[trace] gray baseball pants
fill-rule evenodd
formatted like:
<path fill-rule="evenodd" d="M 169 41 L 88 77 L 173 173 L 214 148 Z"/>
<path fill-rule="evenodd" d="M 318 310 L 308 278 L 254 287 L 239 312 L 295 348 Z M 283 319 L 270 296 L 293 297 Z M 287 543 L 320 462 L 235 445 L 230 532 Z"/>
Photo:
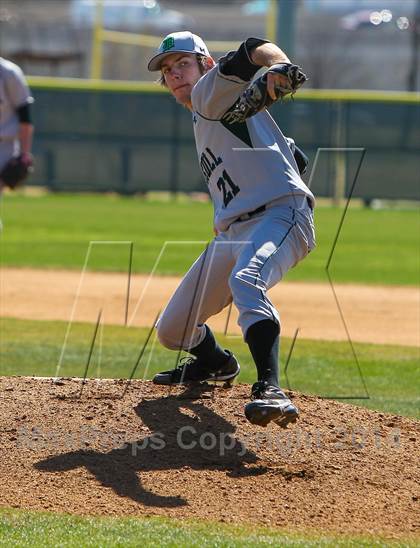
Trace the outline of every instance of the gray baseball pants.
<path fill-rule="evenodd" d="M 260 320 L 270 319 L 280 324 L 279 314 L 267 296 L 267 291 L 283 278 L 286 273 L 309 253 L 315 246 L 315 236 L 312 210 L 309 206 L 305 196 L 296 201 L 296 197 L 277 200 L 267 205 L 266 210 L 247 220 L 236 221 L 224 232 L 215 237 L 189 270 L 173 295 L 157 323 L 158 337 L 163 346 L 173 350 L 182 349 L 187 350 L 200 344 L 205 335 L 204 323 L 212 316 L 218 313 L 233 301 L 239 312 L 239 322 L 244 338 L 249 327 Z"/>

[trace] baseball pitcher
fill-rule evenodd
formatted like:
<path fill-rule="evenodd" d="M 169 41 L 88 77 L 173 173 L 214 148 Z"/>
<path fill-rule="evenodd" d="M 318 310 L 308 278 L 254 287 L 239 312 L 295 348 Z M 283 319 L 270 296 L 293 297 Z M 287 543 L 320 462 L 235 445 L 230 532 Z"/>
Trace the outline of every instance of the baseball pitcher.
<path fill-rule="evenodd" d="M 314 196 L 299 176 L 306 167 L 306 159 L 291 140 L 285 137 L 266 108 L 289 93 L 293 95 L 307 79 L 299 67 L 293 64 L 279 47 L 263 39 L 249 38 L 235 51 L 230 52 L 215 63 L 202 39 L 190 32 L 178 32 L 167 35 L 148 65 L 149 71 L 160 71 L 160 81 L 179 103 L 191 111 L 199 163 L 214 206 L 214 228 L 216 236 L 186 274 L 158 321 L 157 330 L 160 342 L 169 349 L 188 351 L 193 357 L 183 360 L 175 369 L 157 374 L 153 379 L 155 383 L 164 385 L 195 383 L 206 381 L 232 381 L 240 372 L 239 363 L 233 354 L 219 346 L 205 321 L 233 302 L 239 312 L 239 324 L 256 366 L 258 381 L 252 386 L 251 401 L 245 405 L 245 415 L 251 423 L 263 426 L 274 420 L 281 428 L 296 420 L 299 413 L 297 408 L 279 387 L 279 368 L 278 364 L 280 325 L 279 316 L 266 292 L 315 247 L 313 216 Z M 253 80 L 260 67 L 267 67 L 267 72 Z"/>

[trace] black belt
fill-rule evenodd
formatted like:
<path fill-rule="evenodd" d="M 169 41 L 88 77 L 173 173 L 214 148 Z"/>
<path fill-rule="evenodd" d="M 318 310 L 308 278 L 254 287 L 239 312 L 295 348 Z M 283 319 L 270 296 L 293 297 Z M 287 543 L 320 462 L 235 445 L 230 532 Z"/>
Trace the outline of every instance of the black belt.
<path fill-rule="evenodd" d="M 237 218 L 234 222 L 236 222 L 245 221 L 250 219 L 256 215 L 266 210 L 266 205 L 263 205 L 252 211 L 243 214 Z"/>
<path fill-rule="evenodd" d="M 237 218 L 234 222 L 236 222 L 245 221 L 250 219 L 256 215 L 265 211 L 266 209 L 266 205 L 262 205 L 256 209 L 249 212 L 243 214 Z M 313 210 L 313 206 L 311 200 L 307 195 L 306 200 L 307 204 L 311 210 Z M 302 197 L 303 199 L 306 197 Z"/>

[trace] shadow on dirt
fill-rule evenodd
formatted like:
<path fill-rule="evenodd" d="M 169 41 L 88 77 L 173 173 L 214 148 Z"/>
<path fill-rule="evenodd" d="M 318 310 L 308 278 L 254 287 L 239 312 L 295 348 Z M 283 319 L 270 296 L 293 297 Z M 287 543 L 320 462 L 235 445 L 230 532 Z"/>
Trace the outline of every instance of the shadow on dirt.
<path fill-rule="evenodd" d="M 264 474 L 267 470 L 264 466 L 257 466 L 258 457 L 233 435 L 237 428 L 199 400 L 186 397 L 184 392 L 184 397 L 173 396 L 157 399 L 143 399 L 134 410 L 151 433 L 147 436 L 106 452 L 91 450 L 80 450 L 64 453 L 50 457 L 35 464 L 36 469 L 48 472 L 67 471 L 84 466 L 105 487 L 111 487 L 120 497 L 127 497 L 146 506 L 175 507 L 187 505 L 187 500 L 177 493 L 177 482 L 156 481 L 156 490 L 168 492 L 172 494 L 160 494 L 149 491 L 141 484 L 141 476 L 148 472 L 185 469 L 226 471 L 228 475 L 236 477 Z M 180 491 L 185 491 L 182 476 L 178 476 Z"/>

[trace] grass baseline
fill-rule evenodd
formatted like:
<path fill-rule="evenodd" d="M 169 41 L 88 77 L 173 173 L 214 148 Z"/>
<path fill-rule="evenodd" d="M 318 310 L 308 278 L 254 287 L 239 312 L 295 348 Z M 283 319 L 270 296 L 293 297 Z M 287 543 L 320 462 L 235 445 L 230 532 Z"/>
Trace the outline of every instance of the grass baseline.
<path fill-rule="evenodd" d="M 309 527 L 306 531 L 291 531 L 270 527 L 243 525 L 235 525 L 190 519 L 180 520 L 158 517 L 137 518 L 131 517 L 114 517 L 76 516 L 67 514 L 0 508 L 0 546 L 38 547 L 55 546 L 67 547 L 74 546 L 94 547 L 99 546 L 115 547 L 120 546 L 134 547 L 140 545 L 150 547 L 158 545 L 168 547 L 252 547 L 256 546 L 267 547 L 277 546 L 292 547 L 355 547 L 417 546 L 415 539 L 392 540 L 378 535 L 355 535 L 313 530 Z"/>

